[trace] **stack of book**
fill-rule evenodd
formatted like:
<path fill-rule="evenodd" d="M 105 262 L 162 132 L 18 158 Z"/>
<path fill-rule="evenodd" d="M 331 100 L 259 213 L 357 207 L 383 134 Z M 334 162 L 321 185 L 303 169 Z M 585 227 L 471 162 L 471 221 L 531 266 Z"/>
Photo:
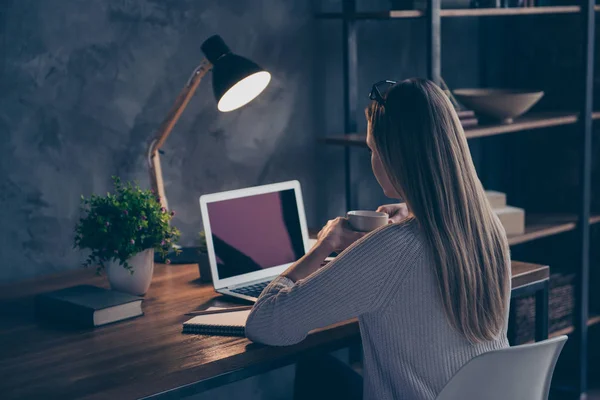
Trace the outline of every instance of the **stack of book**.
<path fill-rule="evenodd" d="M 458 103 L 458 102 L 447 85 L 443 79 L 441 79 L 440 86 L 441 88 L 448 97 L 455 109 L 463 128 L 466 128 L 478 125 L 478 119 L 475 114 L 473 110 L 466 109 L 463 105 Z"/>
<path fill-rule="evenodd" d="M 506 204 L 506 194 L 501 192 L 493 191 L 486 191 L 486 196 L 492 208 L 500 220 L 505 230 L 507 235 L 516 235 L 523 234 L 525 230 L 525 209 L 509 206 Z"/>
<path fill-rule="evenodd" d="M 478 119 L 475 114 L 472 110 L 457 110 L 457 114 L 461 123 L 464 129 L 465 128 L 470 127 L 478 125 Z"/>

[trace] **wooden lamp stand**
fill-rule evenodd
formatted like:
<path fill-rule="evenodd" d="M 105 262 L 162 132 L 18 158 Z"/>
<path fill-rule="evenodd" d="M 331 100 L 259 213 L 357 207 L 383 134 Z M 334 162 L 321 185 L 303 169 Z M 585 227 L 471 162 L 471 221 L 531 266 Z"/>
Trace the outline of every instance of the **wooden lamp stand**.
<path fill-rule="evenodd" d="M 147 155 L 150 177 L 151 186 L 154 191 L 159 197 L 162 206 L 168 209 L 168 203 L 165 192 L 161 166 L 160 161 L 160 153 L 159 151 L 171 133 L 173 129 L 195 92 L 202 79 L 211 69 L 212 65 L 207 59 L 203 59 L 199 65 L 194 71 L 161 124 L 155 136 L 149 143 Z"/>

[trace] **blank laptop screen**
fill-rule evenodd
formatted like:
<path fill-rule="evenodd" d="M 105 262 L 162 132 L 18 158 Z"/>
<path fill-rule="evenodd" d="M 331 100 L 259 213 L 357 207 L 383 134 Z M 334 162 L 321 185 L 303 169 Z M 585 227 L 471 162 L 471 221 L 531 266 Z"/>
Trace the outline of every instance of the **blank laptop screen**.
<path fill-rule="evenodd" d="M 219 279 L 223 279 L 264 269 L 294 262 L 305 254 L 301 228 L 295 193 L 294 189 L 281 191 L 207 203 L 207 208 L 216 260 Z"/>

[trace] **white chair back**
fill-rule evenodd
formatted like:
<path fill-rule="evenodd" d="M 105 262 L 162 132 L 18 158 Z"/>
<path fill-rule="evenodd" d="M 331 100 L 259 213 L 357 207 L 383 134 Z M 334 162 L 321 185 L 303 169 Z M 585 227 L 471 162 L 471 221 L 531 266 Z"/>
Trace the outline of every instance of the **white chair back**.
<path fill-rule="evenodd" d="M 553 373 L 556 363 L 564 345 L 567 340 L 567 336 L 562 336 L 531 344 L 511 347 L 486 353 L 474 358 L 461 368 L 446 385 L 437 397 L 437 400 L 508 400 L 547 400 Z"/>

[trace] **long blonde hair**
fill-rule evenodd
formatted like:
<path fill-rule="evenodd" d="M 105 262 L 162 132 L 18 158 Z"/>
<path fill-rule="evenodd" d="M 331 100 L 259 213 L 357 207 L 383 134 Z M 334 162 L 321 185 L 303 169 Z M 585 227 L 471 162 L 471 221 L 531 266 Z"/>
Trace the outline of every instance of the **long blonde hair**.
<path fill-rule="evenodd" d="M 431 81 L 411 79 L 394 85 L 384 96 L 384 105 L 374 101 L 366 110 L 376 148 L 392 184 L 403 199 L 424 233 L 432 252 L 439 289 L 446 313 L 451 325 L 473 343 L 495 339 L 501 333 L 505 323 L 510 287 L 510 260 L 509 249 L 504 229 L 492 210 L 475 170 L 463 129 L 451 103 L 445 93 Z"/>

